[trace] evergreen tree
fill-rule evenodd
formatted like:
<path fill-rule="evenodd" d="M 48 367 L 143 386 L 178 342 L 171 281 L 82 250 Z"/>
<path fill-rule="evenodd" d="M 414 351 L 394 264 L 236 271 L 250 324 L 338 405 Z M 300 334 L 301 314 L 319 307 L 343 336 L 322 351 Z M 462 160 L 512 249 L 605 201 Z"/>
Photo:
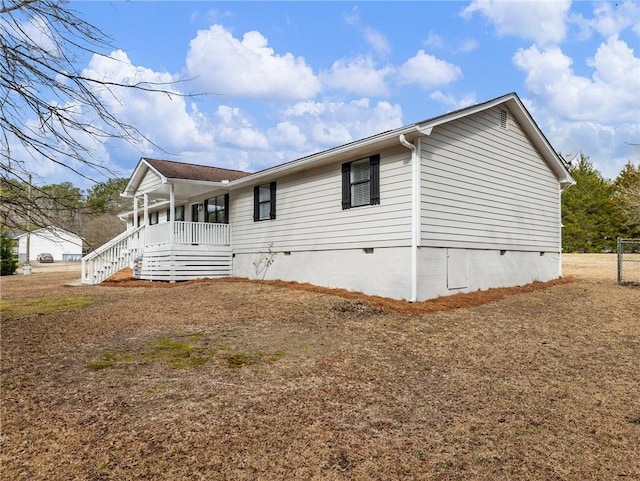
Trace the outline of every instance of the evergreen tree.
<path fill-rule="evenodd" d="M 614 183 L 603 178 L 597 169 L 595 169 L 588 156 L 581 153 L 578 163 L 569 169 L 577 184 L 572 186 L 562 194 L 563 251 L 568 252 L 593 252 L 614 251 L 618 232 L 613 214 L 616 210 L 614 199 Z"/>
<path fill-rule="evenodd" d="M 98 183 L 91 187 L 87 192 L 86 204 L 92 214 L 117 214 L 133 209 L 133 204 L 132 199 L 121 197 L 121 193 L 125 188 L 128 182 L 127 178 L 114 178 L 107 181 Z"/>
<path fill-rule="evenodd" d="M 13 252 L 13 247 L 14 243 L 6 230 L 3 227 L 0 231 L 0 276 L 12 275 L 16 272 L 18 264 Z"/>
<path fill-rule="evenodd" d="M 620 236 L 627 238 L 640 238 L 640 162 L 636 167 L 630 162 L 628 162 L 615 180 L 615 184 L 616 194 L 615 199 L 620 212 L 621 221 L 620 226 Z"/>

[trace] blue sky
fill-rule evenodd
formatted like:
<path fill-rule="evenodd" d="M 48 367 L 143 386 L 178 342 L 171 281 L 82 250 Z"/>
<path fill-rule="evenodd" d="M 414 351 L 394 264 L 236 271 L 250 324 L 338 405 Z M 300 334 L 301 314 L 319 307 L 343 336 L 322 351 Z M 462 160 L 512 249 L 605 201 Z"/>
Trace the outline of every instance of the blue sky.
<path fill-rule="evenodd" d="M 640 144 L 640 2 L 505 1 L 340 2 L 136 2 L 70 1 L 80 15 L 112 37 L 113 50 L 108 58 L 86 58 L 85 74 L 118 81 L 185 81 L 173 87 L 182 92 L 205 92 L 210 94 L 189 98 L 128 92 L 105 98 L 125 121 L 133 124 L 164 151 L 145 141 L 134 146 L 110 140 L 96 147 L 97 156 L 120 175 L 127 177 L 142 155 L 254 171 L 512 92 L 517 92 L 555 148 L 567 157 L 584 151 L 605 177 L 614 178 L 626 162 L 640 162 L 640 151 L 630 143 Z M 47 180 L 82 182 L 60 168 L 39 166 Z"/>

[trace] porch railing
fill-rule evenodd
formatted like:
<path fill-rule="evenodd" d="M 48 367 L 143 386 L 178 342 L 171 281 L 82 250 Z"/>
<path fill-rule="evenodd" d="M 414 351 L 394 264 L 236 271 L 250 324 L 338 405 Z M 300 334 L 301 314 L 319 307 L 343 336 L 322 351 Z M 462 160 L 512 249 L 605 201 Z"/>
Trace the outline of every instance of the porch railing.
<path fill-rule="evenodd" d="M 170 222 L 148 226 L 145 236 L 145 245 L 161 245 L 173 243 L 173 244 L 202 245 L 230 245 L 231 241 L 231 232 L 229 224 L 195 222 L 173 221 L 173 239 L 171 239 L 170 230 L 172 223 Z"/>
<path fill-rule="evenodd" d="M 144 248 L 144 226 L 133 229 L 127 230 L 107 243 L 82 258 L 81 271 L 81 282 L 87 284 L 99 284 L 116 272 L 126 267 L 131 266 L 136 258 L 142 255 Z"/>
<path fill-rule="evenodd" d="M 126 267 L 133 266 L 134 261 L 143 255 L 145 246 L 172 245 L 231 245 L 231 232 L 230 225 L 226 224 L 203 223 L 176 221 L 131 229 L 126 231 L 86 256 L 82 260 L 81 282 L 87 284 L 99 284 L 116 272 Z M 173 225 L 173 237 L 171 233 L 171 225 Z"/>

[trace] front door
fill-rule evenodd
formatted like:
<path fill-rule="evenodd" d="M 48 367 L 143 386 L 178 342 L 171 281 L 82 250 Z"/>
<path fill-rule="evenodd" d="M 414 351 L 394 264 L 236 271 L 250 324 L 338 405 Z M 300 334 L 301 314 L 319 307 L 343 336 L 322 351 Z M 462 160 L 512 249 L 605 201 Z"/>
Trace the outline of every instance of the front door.
<path fill-rule="evenodd" d="M 191 221 L 193 222 L 197 222 L 199 221 L 198 216 L 199 208 L 199 204 L 192 204 L 191 209 Z"/>

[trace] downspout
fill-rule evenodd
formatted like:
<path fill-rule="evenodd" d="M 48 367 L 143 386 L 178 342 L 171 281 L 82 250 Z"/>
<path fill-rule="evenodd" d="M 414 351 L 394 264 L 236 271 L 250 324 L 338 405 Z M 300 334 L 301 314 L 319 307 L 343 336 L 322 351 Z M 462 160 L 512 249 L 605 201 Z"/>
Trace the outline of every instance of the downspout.
<path fill-rule="evenodd" d="M 419 173 L 419 161 L 417 153 L 417 149 L 415 145 L 407 141 L 404 134 L 400 134 L 399 139 L 400 143 L 405 147 L 411 150 L 412 183 L 411 210 L 411 289 L 409 302 L 416 302 L 417 298 L 417 265 L 418 243 L 419 221 L 419 188 L 420 184 Z"/>

